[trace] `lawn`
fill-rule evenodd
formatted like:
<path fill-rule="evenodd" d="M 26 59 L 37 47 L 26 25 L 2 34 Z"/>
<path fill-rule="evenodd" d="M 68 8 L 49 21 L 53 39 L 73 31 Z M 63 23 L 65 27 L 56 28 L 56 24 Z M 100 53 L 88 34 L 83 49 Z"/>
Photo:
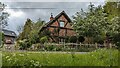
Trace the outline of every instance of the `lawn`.
<path fill-rule="evenodd" d="M 59 53 L 55 52 L 57 53 L 43 52 L 2 52 L 2 65 L 5 66 L 32 66 L 30 67 L 37 66 L 41 66 L 39 67 L 44 66 L 118 66 L 118 50 L 116 49 L 97 49 L 99 50 L 94 50 L 96 51 L 80 54 L 82 53 L 77 53 L 73 52 L 69 53 Z"/>

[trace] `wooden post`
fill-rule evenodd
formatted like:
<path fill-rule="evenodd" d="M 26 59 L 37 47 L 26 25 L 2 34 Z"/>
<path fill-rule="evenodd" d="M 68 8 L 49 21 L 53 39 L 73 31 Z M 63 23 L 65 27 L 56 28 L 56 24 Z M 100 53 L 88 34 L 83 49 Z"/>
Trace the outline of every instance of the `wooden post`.
<path fill-rule="evenodd" d="M 106 48 L 106 43 L 104 42 L 103 46 Z"/>
<path fill-rule="evenodd" d="M 96 44 L 95 42 L 96 50 L 98 47 L 97 42 Z"/>
<path fill-rule="evenodd" d="M 111 43 L 109 44 L 110 48 L 112 48 L 112 44 Z"/>

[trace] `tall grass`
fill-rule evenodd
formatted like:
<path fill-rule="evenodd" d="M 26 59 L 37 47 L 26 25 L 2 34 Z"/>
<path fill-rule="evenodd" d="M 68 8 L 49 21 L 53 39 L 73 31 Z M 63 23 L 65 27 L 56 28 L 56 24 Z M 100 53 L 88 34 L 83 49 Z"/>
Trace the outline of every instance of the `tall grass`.
<path fill-rule="evenodd" d="M 118 66 L 118 50 L 114 49 L 99 49 L 92 52 L 89 52 L 84 54 L 71 52 L 72 53 L 57 53 L 41 52 L 5 52 L 1 53 L 4 54 L 1 56 L 3 56 L 2 60 L 3 58 L 2 64 L 3 62 L 3 66 L 32 66 L 30 67 L 35 66 L 41 66 L 39 67 L 44 66 Z"/>

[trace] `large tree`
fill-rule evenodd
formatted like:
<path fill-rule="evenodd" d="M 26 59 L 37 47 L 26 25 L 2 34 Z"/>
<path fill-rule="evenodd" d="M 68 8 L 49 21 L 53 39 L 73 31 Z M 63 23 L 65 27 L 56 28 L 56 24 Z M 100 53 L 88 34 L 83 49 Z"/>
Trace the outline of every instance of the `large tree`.
<path fill-rule="evenodd" d="M 92 37 L 95 42 L 99 42 L 98 41 L 106 39 L 106 41 L 110 41 L 108 40 L 110 39 L 115 42 L 118 43 L 119 41 L 119 40 L 117 41 L 114 39 L 118 38 L 118 37 L 120 33 L 120 25 L 119 27 L 120 23 L 120 4 L 118 4 L 118 2 L 113 3 L 115 2 L 110 3 L 112 2 L 108 3 L 107 3 L 102 7 L 103 6 L 94 7 L 93 3 L 92 5 L 91 3 L 88 7 L 88 11 L 86 12 L 82 10 L 81 11 L 76 13 L 77 14 L 73 17 L 74 19 L 74 27 L 78 34 L 79 35 L 80 35 L 90 38 L 88 37 Z M 112 8 L 111 6 L 112 4 Z"/>
<path fill-rule="evenodd" d="M 39 18 L 37 22 L 32 24 L 34 25 L 33 26 L 31 31 L 29 35 L 29 39 L 33 45 L 33 43 L 37 43 L 40 42 L 40 38 L 41 38 L 39 34 L 39 30 L 42 26 L 44 23 L 44 21 Z"/>
<path fill-rule="evenodd" d="M 6 11 L 5 13 L 4 10 L 6 5 L 0 2 L 0 27 L 2 28 L 6 28 L 4 27 L 8 25 L 7 20 L 9 15 Z"/>
<path fill-rule="evenodd" d="M 6 11 L 5 13 L 4 10 L 6 5 L 0 2 L 0 47 L 4 42 L 4 34 L 2 32 L 2 28 L 6 28 L 4 27 L 8 25 L 7 20 L 7 19 L 9 15 Z"/>
<path fill-rule="evenodd" d="M 108 2 L 104 5 L 104 9 L 107 14 L 108 12 L 108 19 L 111 24 L 109 27 L 109 29 L 108 32 L 109 30 L 108 34 L 112 37 L 112 41 L 117 45 L 120 46 L 120 37 L 119 39 L 120 33 L 120 2 Z"/>
<path fill-rule="evenodd" d="M 30 19 L 26 19 L 28 20 L 26 21 L 24 26 L 23 29 L 23 30 L 20 34 L 18 40 L 28 39 L 29 37 L 29 35 L 31 31 L 33 26 L 31 25 L 33 25 L 31 20 Z"/>
<path fill-rule="evenodd" d="M 42 26 L 44 22 L 45 21 L 43 21 L 40 19 L 38 19 L 38 21 L 34 23 L 34 21 L 33 23 L 30 19 L 26 19 L 28 20 L 26 21 L 22 31 L 19 35 L 18 39 L 18 43 L 20 47 L 20 49 L 24 49 L 28 48 L 33 44 L 41 42 L 40 41 L 40 38 L 43 37 L 38 34 L 39 32 L 39 30 Z M 22 40 L 24 42 L 19 42 L 19 40 Z"/>
<path fill-rule="evenodd" d="M 78 35 L 81 35 L 88 38 L 89 39 L 93 38 L 93 42 L 94 41 L 98 42 L 99 41 L 105 37 L 105 31 L 107 30 L 104 30 L 108 28 L 107 27 L 106 25 L 108 24 L 106 17 L 106 13 L 104 13 L 104 11 L 102 7 L 103 6 L 94 7 L 94 6 L 91 2 L 90 5 L 88 7 L 88 11 L 86 12 L 81 9 L 81 11 L 76 13 L 77 14 L 73 17 L 74 19 L 74 23 L 75 21 L 74 26 L 75 30 L 77 31 Z"/>

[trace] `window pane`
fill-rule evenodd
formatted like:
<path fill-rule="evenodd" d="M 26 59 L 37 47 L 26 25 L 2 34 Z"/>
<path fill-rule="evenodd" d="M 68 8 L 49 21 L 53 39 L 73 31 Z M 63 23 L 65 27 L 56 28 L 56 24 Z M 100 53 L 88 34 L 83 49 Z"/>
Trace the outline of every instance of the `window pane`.
<path fill-rule="evenodd" d="M 64 22 L 60 22 L 60 27 L 64 27 Z"/>

